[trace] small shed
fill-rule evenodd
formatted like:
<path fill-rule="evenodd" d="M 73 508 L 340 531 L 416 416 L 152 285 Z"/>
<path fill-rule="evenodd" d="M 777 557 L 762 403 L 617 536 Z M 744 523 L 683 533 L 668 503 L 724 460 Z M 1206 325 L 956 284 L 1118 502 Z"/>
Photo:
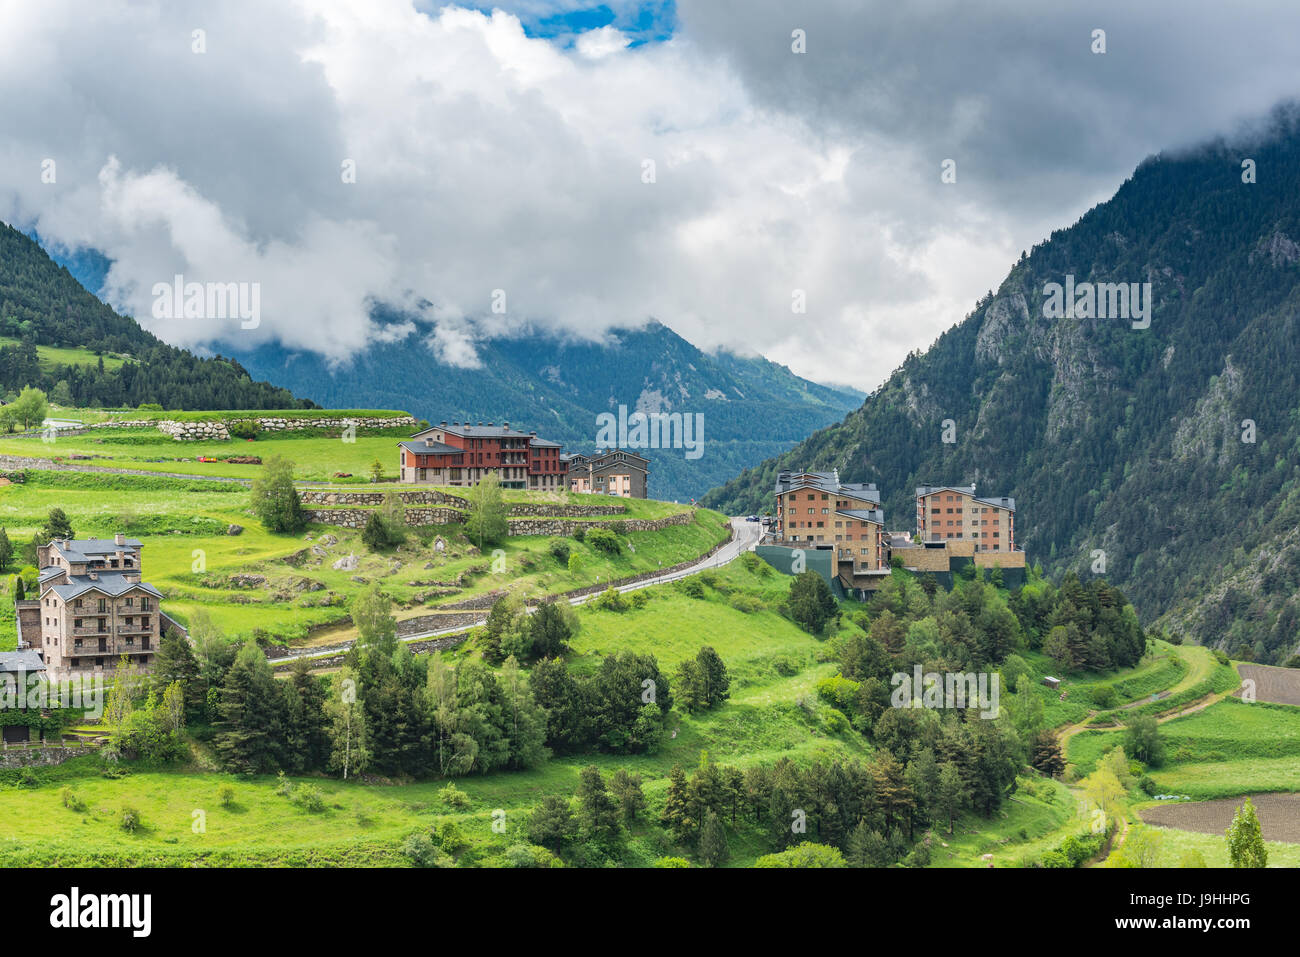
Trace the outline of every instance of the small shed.
<path fill-rule="evenodd" d="M 46 670 L 42 657 L 36 650 L 24 649 L 19 651 L 0 653 L 0 681 L 7 685 L 18 695 L 20 700 L 25 701 L 25 679 L 28 674 L 42 672 Z M 5 724 L 0 731 L 0 737 L 5 745 L 13 743 L 24 743 L 30 740 L 30 728 L 24 724 Z"/>
<path fill-rule="evenodd" d="M 1052 676 L 1045 676 L 1042 682 L 1044 685 L 1053 690 L 1059 689 L 1060 685 L 1060 679 Z"/>

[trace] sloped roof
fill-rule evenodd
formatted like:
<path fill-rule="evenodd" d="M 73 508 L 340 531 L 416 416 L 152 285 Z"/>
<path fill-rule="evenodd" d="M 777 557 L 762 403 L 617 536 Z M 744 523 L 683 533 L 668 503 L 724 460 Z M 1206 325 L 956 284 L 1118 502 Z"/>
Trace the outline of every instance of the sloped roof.
<path fill-rule="evenodd" d="M 113 539 L 68 539 L 64 545 L 58 539 L 49 543 L 71 562 L 86 562 L 94 558 L 115 554 L 119 551 L 139 549 L 143 544 L 139 539 L 126 538 L 123 545 L 118 545 Z"/>
<path fill-rule="evenodd" d="M 403 441 L 398 445 L 417 454 L 433 455 L 462 454 L 465 450 L 438 442 L 410 441 Z"/>
<path fill-rule="evenodd" d="M 91 591 L 97 591 L 109 597 L 117 597 L 133 589 L 139 588 L 161 599 L 161 593 L 151 585 L 142 581 L 128 580 L 127 573 L 120 571 L 97 572 L 97 579 L 91 579 L 88 575 L 70 576 L 66 583 L 54 585 L 48 588 L 66 602 Z"/>

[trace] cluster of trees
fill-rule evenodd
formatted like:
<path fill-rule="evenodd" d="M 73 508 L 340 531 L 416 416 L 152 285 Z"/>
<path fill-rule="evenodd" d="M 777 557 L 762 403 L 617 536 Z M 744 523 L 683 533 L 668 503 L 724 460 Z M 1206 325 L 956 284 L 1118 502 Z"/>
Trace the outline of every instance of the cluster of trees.
<path fill-rule="evenodd" d="M 1028 646 L 1050 656 L 1062 672 L 1085 671 L 1106 671 L 1114 668 L 1133 667 L 1146 651 L 1146 638 L 1135 611 L 1121 591 L 1096 577 L 1084 585 L 1073 572 L 1067 572 L 1058 588 L 1043 578 L 1033 579 L 1014 593 L 1010 605 L 1021 624 Z"/>
<path fill-rule="evenodd" d="M 41 425 L 49 413 L 49 405 L 45 393 L 39 389 L 24 385 L 19 393 L 9 393 L 4 405 L 0 407 L 0 427 L 7 432 L 32 429 Z"/>
<path fill-rule="evenodd" d="M 512 656 L 522 663 L 530 663 L 543 658 L 557 658 L 569 651 L 569 642 L 580 630 L 580 620 L 574 608 L 565 601 L 545 601 L 530 612 L 518 596 L 508 595 L 500 598 L 492 605 L 484 628 L 479 637 L 479 645 L 487 661 L 497 664 Z"/>
<path fill-rule="evenodd" d="M 811 841 L 840 850 L 854 867 L 886 866 L 901 861 L 920 867 L 928 862 L 928 842 L 917 838 L 933 826 L 951 831 L 955 820 L 967 808 L 987 816 L 996 812 L 1011 789 L 1022 763 L 1015 737 L 991 722 L 963 722 L 950 714 L 934 722 L 904 756 L 882 747 L 868 761 L 819 759 L 803 767 L 787 758 L 744 769 L 711 763 L 706 754 L 690 778 L 679 765 L 672 769 L 661 821 L 677 844 L 693 848 L 701 864 L 720 864 L 728 855 L 727 831 L 747 823 L 765 830 L 777 852 Z"/>
<path fill-rule="evenodd" d="M 238 649 L 225 641 L 201 614 L 191 624 L 194 646 L 175 634 L 162 639 L 153 678 L 162 688 L 178 687 L 188 720 L 206 725 L 226 768 L 249 773 L 332 771 L 348 777 L 365 770 L 388 775 L 452 776 L 534 766 L 555 750 L 570 753 L 590 748 L 631 754 L 653 750 L 663 738 L 665 719 L 673 704 L 670 685 L 653 656 L 624 653 L 607 657 L 593 675 L 575 678 L 557 657 L 542 657 L 529 677 L 510 654 L 498 670 L 472 659 L 449 665 L 437 656 L 416 656 L 397 638 L 391 603 L 376 584 L 353 599 L 352 618 L 359 636 L 339 673 L 331 678 L 311 676 L 304 660 L 296 663 L 288 681 L 277 681 L 261 649 L 251 641 Z M 523 634 L 550 651 L 562 649 L 572 621 L 565 606 L 546 603 L 531 615 L 495 609 L 497 621 L 509 621 L 507 637 Z M 720 701 L 727 684 L 725 669 L 702 651 L 709 675 L 705 700 Z"/>
<path fill-rule="evenodd" d="M 530 815 L 527 826 L 528 838 L 532 843 L 581 866 L 600 866 L 611 859 L 617 859 L 626 841 L 627 829 L 642 817 L 646 806 L 641 776 L 620 768 L 606 781 L 597 767 L 588 765 L 580 770 L 578 792 L 571 801 L 557 795 L 547 795 Z"/>

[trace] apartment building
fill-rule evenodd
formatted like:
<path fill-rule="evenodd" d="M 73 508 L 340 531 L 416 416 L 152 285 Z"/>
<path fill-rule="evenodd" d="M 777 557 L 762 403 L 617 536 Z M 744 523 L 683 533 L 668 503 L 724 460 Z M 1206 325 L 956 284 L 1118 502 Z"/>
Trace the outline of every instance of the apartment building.
<path fill-rule="evenodd" d="M 880 508 L 881 496 L 875 484 L 841 483 L 837 472 L 782 471 L 778 476 L 775 491 L 776 503 L 772 534 L 775 543 L 800 547 L 834 547 L 838 563 L 851 562 L 853 573 L 881 571 L 889 566 L 889 541 L 884 532 L 884 515 Z"/>
<path fill-rule="evenodd" d="M 569 490 L 575 492 L 612 495 L 622 497 L 647 498 L 650 460 L 634 452 L 620 449 L 615 449 L 589 456 L 579 453 L 575 453 L 567 456 Z"/>
<path fill-rule="evenodd" d="M 975 552 L 1015 552 L 1015 532 L 1014 527 L 1015 499 L 1007 497 L 977 497 L 975 484 L 967 486 L 939 487 L 925 485 L 916 488 L 916 533 L 922 543 L 953 540 L 972 542 Z"/>
<path fill-rule="evenodd" d="M 488 474 L 496 474 L 503 488 L 535 490 L 566 490 L 568 463 L 558 443 L 539 438 L 535 431 L 526 433 L 511 429 L 507 421 L 498 427 L 493 424 L 444 422 L 412 435 L 409 440 L 399 443 L 399 478 L 404 483 L 459 487 L 474 486 Z"/>
<path fill-rule="evenodd" d="M 39 598 L 19 603 L 19 627 L 22 644 L 40 653 L 51 680 L 61 680 L 77 675 L 112 670 L 124 653 L 137 666 L 146 671 L 153 661 L 164 626 L 158 590 L 142 580 L 141 541 L 118 534 L 114 539 L 57 539 L 39 548 Z"/>

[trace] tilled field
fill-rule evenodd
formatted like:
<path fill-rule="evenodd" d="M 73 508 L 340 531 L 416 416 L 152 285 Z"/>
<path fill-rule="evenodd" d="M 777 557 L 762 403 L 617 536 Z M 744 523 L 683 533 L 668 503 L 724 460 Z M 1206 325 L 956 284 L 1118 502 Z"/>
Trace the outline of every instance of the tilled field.
<path fill-rule="evenodd" d="M 1244 796 L 1203 802 L 1169 804 L 1143 809 L 1140 813 L 1143 820 L 1149 824 L 1203 833 L 1223 834 L 1231 822 L 1234 812 L 1245 801 Z M 1300 793 L 1266 793 L 1251 796 L 1260 821 L 1262 835 L 1265 840 L 1300 844 Z"/>
<path fill-rule="evenodd" d="M 1250 679 L 1254 681 L 1257 700 L 1267 702 L 1300 706 L 1300 669 L 1241 664 L 1238 668 L 1239 673 L 1243 679 Z"/>

